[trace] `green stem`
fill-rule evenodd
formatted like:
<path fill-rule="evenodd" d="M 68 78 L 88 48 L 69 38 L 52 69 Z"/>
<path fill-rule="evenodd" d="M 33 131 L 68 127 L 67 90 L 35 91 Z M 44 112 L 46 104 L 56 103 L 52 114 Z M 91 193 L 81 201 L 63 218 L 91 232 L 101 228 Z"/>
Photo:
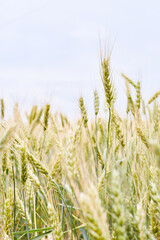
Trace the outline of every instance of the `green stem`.
<path fill-rule="evenodd" d="M 95 128 L 96 134 L 95 138 L 96 142 L 96 169 L 97 181 L 98 179 L 98 152 L 97 139 L 97 115 L 95 115 Z"/>
<path fill-rule="evenodd" d="M 14 231 L 15 233 L 16 225 L 16 197 L 15 184 L 15 179 L 14 170 L 14 166 L 12 165 L 13 178 L 13 182 L 14 194 Z M 16 239 L 14 235 L 14 240 Z"/>
<path fill-rule="evenodd" d="M 107 142 L 107 155 L 109 151 L 109 149 L 110 145 L 109 147 L 110 143 L 109 139 L 110 137 L 110 131 L 111 117 L 111 110 L 109 106 L 109 114 L 108 125 L 108 129 Z"/>
<path fill-rule="evenodd" d="M 58 185 L 54 179 L 50 176 L 48 176 L 50 180 L 56 187 L 63 201 L 65 208 L 64 208 L 66 216 L 67 216 L 67 214 L 66 210 L 67 210 L 70 217 L 71 223 L 71 229 L 73 225 L 73 229 L 75 229 L 75 233 L 78 240 L 78 235 L 77 234 L 75 225 L 73 221 L 72 216 L 68 207 L 62 193 Z"/>
<path fill-rule="evenodd" d="M 23 187 L 22 191 L 24 203 L 24 205 L 25 217 L 26 223 L 27 237 L 28 240 L 30 240 L 29 236 L 29 232 L 27 220 L 26 211 L 25 197 L 24 191 L 24 187 Z"/>
<path fill-rule="evenodd" d="M 36 213 L 37 199 L 37 191 L 35 195 L 34 196 L 34 200 L 33 198 L 34 204 L 33 208 L 34 207 L 33 215 L 34 223 L 35 228 L 37 228 L 37 224 Z M 35 238 L 37 235 L 37 231 L 35 234 Z"/>
<path fill-rule="evenodd" d="M 61 214 L 62 228 L 62 233 L 63 231 L 63 227 L 64 217 L 64 213 L 63 215 L 64 211 L 63 207 L 64 205 L 64 200 L 63 202 L 65 192 L 65 188 L 66 180 L 67 176 L 65 172 L 65 177 L 63 191 L 63 196 L 62 201 Z"/>
<path fill-rule="evenodd" d="M 95 162 L 96 160 L 96 158 L 93 146 L 93 144 L 90 132 L 88 127 L 87 126 L 87 131 L 90 141 L 93 155 Z"/>

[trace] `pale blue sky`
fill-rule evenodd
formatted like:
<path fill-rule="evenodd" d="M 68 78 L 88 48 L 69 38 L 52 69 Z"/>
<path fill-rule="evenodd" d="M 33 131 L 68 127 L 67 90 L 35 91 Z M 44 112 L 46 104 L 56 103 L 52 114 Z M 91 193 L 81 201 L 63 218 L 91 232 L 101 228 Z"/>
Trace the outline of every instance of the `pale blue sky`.
<path fill-rule="evenodd" d="M 112 57 L 111 61 L 114 80 L 117 91 L 117 101 L 118 109 L 123 112 L 125 104 L 125 87 L 123 79 L 119 76 L 122 71 L 135 81 L 141 80 L 144 99 L 148 99 L 155 91 L 160 90 L 160 73 L 159 69 L 160 61 L 160 2 L 157 0 L 150 1 L 144 0 L 136 0 L 132 1 L 124 0 L 62 0 L 0 0 L 0 97 L 4 97 L 10 111 L 12 103 L 19 101 L 21 109 L 26 109 L 30 108 L 32 103 L 43 104 L 50 101 L 54 110 L 61 111 L 71 116 L 77 116 L 79 112 L 78 99 L 81 94 L 84 98 L 88 111 L 93 112 L 93 91 L 96 86 L 100 95 L 103 95 L 100 74 L 100 40 L 103 51 L 105 44 L 113 48 Z M 101 96 L 101 103 L 103 106 L 103 96 Z"/>

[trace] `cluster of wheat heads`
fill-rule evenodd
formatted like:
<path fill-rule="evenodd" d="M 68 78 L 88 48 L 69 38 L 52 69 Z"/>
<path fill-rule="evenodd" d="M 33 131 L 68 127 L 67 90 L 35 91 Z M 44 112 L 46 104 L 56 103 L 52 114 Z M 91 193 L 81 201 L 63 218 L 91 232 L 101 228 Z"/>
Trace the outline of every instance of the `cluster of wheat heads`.
<path fill-rule="evenodd" d="M 104 240 L 115 239 L 119 240 L 136 239 L 145 240 L 160 239 L 160 139 L 160 107 L 158 101 L 159 91 L 145 104 L 141 95 L 140 82 L 135 83 L 125 75 L 121 74 L 126 84 L 127 106 L 126 113 L 122 119 L 114 108 L 115 98 L 115 92 L 110 72 L 110 58 L 105 58 L 102 62 L 102 78 L 107 108 L 106 117 L 99 116 L 99 100 L 98 91 L 94 91 L 94 101 L 95 117 L 94 121 L 88 121 L 87 113 L 83 98 L 78 99 L 82 118 L 72 123 L 63 114 L 51 113 L 49 104 L 40 109 L 35 105 L 27 116 L 27 123 L 23 120 L 16 104 L 14 110 L 14 116 L 12 120 L 5 120 L 5 106 L 2 98 L 1 102 L 0 147 L 0 239 L 49 239 L 60 240 L 65 239 Z M 133 90 L 135 94 L 133 99 Z"/>

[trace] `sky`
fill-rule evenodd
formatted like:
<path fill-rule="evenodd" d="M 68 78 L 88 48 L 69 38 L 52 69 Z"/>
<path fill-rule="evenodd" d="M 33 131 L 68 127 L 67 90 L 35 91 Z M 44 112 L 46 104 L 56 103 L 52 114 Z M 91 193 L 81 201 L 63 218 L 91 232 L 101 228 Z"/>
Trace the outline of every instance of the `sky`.
<path fill-rule="evenodd" d="M 124 80 L 120 77 L 122 72 L 136 82 L 140 80 L 142 84 L 142 90 L 143 98 L 147 101 L 156 91 L 160 90 L 160 76 L 159 72 L 160 56 L 160 13 L 159 15 L 160 4 L 160 0 L 135 0 L 133 1 L 123 0 L 39 0 L 0 0 L 0 98 L 3 97 L 5 101 L 8 113 L 12 115 L 12 107 L 17 101 L 21 110 L 25 112 L 31 109 L 32 104 L 44 105 L 49 102 L 54 112 L 60 111 L 70 117 L 75 117 L 79 116 L 79 97 L 82 95 L 88 112 L 92 117 L 94 96 L 93 93 L 96 87 L 100 96 L 101 109 L 103 110 L 104 100 L 104 95 L 100 72 L 100 53 L 104 54 L 112 50 L 111 63 L 111 68 L 113 80 L 116 90 L 117 97 L 116 106 L 120 112 L 125 112 L 126 100 Z"/>

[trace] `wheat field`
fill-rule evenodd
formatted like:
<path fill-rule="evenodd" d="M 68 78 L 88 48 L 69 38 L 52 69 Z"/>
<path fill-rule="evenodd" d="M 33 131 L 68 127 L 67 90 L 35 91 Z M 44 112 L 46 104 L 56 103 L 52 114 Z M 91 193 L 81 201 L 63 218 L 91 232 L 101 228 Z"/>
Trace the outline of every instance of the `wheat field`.
<path fill-rule="evenodd" d="M 63 113 L 55 113 L 50 111 L 50 104 L 46 104 L 42 109 L 35 105 L 27 116 L 27 122 L 22 118 L 17 103 L 14 108 L 14 116 L 9 121 L 5 117 L 5 103 L 1 98 L 0 152 L 0 239 L 8 240 L 13 239 L 36 240 L 43 239 L 64 240 L 77 239 L 92 240 L 96 239 L 103 240 L 147 240 L 160 239 L 160 128 L 160 106 L 158 101 L 160 91 L 148 97 L 148 102 L 144 102 L 141 92 L 140 82 L 135 82 L 122 73 L 126 86 L 127 110 L 121 118 L 115 108 L 116 95 L 110 68 L 110 56 L 101 61 L 101 73 L 105 98 L 105 116 L 99 116 L 99 102 L 101 98 L 95 89 L 93 106 L 95 114 L 94 119 L 88 120 L 84 97 L 79 97 L 79 106 L 81 114 L 81 118 L 73 122 L 69 121 Z"/>

